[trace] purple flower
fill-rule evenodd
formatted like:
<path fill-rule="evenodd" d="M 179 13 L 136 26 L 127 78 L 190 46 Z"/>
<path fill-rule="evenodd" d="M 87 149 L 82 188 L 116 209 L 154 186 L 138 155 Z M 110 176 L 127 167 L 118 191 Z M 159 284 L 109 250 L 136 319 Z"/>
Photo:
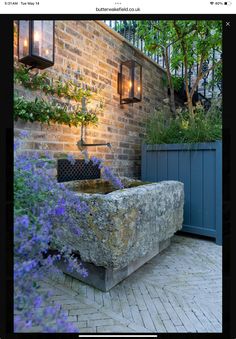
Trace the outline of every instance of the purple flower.
<path fill-rule="evenodd" d="M 77 213 L 82 213 L 89 210 L 85 202 L 81 202 L 78 197 L 64 186 L 58 184 L 56 178 L 52 177 L 49 171 L 51 159 L 47 156 L 40 158 L 38 153 L 29 155 L 23 152 L 19 152 L 19 148 L 16 143 L 14 158 L 14 282 L 15 286 L 14 291 L 14 306 L 16 310 L 23 310 L 15 319 L 15 331 L 20 332 L 24 327 L 39 326 L 42 328 L 42 332 L 75 332 L 64 317 L 59 314 L 55 307 L 46 310 L 43 314 L 37 311 L 42 303 L 46 303 L 48 299 L 48 295 L 38 289 L 39 282 L 44 276 L 61 274 L 61 272 L 54 264 L 55 261 L 60 260 L 64 257 L 71 262 L 71 266 L 79 273 L 84 274 L 82 269 L 71 257 L 71 247 L 62 246 L 59 241 L 61 237 L 60 229 L 53 233 L 53 226 L 55 221 L 63 229 L 68 227 L 78 237 L 81 233 L 77 225 L 77 221 L 71 215 L 72 209 Z M 59 253 L 51 256 L 47 254 L 52 237 L 57 244 Z M 58 323 L 53 326 L 46 325 L 56 318 L 58 319 Z M 32 312 L 32 304 L 34 307 L 34 312 Z"/>
<path fill-rule="evenodd" d="M 73 165 L 77 162 L 76 161 L 73 155 L 72 154 L 68 154 L 67 156 L 67 160 Z"/>
<path fill-rule="evenodd" d="M 14 140 L 14 152 L 18 150 L 21 144 L 20 140 L 18 138 L 15 142 Z"/>
<path fill-rule="evenodd" d="M 60 241 L 64 234 L 64 230 L 68 230 L 77 237 L 81 235 L 81 231 L 78 225 L 78 219 L 73 216 L 90 211 L 87 204 L 79 199 L 76 195 L 62 184 L 58 184 L 56 178 L 52 177 L 49 171 L 52 163 L 51 158 L 46 155 L 41 159 L 38 153 L 26 154 L 20 148 L 23 140 L 15 142 L 14 165 L 14 285 L 14 306 L 16 310 L 22 310 L 21 314 L 15 317 L 15 331 L 19 332 L 27 326 L 40 326 L 43 332 L 78 332 L 67 321 L 56 307 L 46 307 L 42 313 L 37 311 L 43 303 L 47 303 L 49 293 L 39 292 L 38 288 L 43 277 L 49 275 L 58 275 L 62 272 L 53 264 L 59 260 L 64 260 L 67 264 L 69 269 L 87 278 L 88 272 L 72 254 L 72 249 L 69 245 L 65 246 Z M 90 160 L 102 170 L 102 176 L 119 188 L 123 187 L 119 179 L 115 177 L 109 168 L 103 165 L 103 161 L 93 156 Z M 53 239 L 59 252 L 54 255 L 48 255 L 49 244 Z M 56 318 L 58 322 L 54 325 L 46 325 Z M 89 161 L 88 154 L 84 153 L 85 161 Z M 68 156 L 71 161 L 75 161 L 72 156 Z M 34 305 L 34 312 L 31 311 Z"/>
<path fill-rule="evenodd" d="M 92 155 L 91 160 L 93 163 L 93 165 L 98 165 L 98 166 L 102 164 L 102 160 L 98 158 L 97 159 L 94 155 L 93 157 Z"/>
<path fill-rule="evenodd" d="M 103 172 L 102 174 L 105 179 L 110 181 L 114 186 L 115 187 L 119 189 L 123 189 L 124 187 L 124 186 L 120 180 L 120 179 L 115 176 L 112 172 L 109 167 L 104 166 L 103 168 Z"/>
<path fill-rule="evenodd" d="M 85 148 L 85 150 L 82 150 L 81 153 L 83 154 L 86 165 L 89 161 L 89 157 L 88 152 Z"/>
<path fill-rule="evenodd" d="M 89 211 L 89 208 L 87 204 L 83 201 L 81 201 L 78 205 L 77 203 L 76 210 L 80 213 L 85 213 Z"/>
<path fill-rule="evenodd" d="M 102 169 L 102 175 L 104 178 L 105 179 L 109 181 L 113 184 L 115 188 L 121 189 L 125 187 L 124 186 L 120 180 L 119 178 L 118 178 L 114 175 L 109 167 L 103 165 L 103 160 L 100 159 L 95 157 L 96 156 L 92 156 L 91 159 L 91 160 L 93 163 L 93 165 L 95 165 L 99 167 L 99 169 Z"/>
<path fill-rule="evenodd" d="M 28 137 L 29 133 L 29 131 L 23 130 L 20 131 L 20 136 L 21 138 L 25 138 Z"/>
<path fill-rule="evenodd" d="M 30 220 L 29 222 L 29 218 L 28 215 L 23 215 L 19 217 L 18 216 L 17 221 L 18 223 L 25 228 L 28 228 Z"/>
<path fill-rule="evenodd" d="M 25 325 L 27 327 L 31 327 L 32 325 L 32 320 L 28 320 Z"/>
<path fill-rule="evenodd" d="M 39 296 L 35 298 L 34 301 L 34 307 L 40 307 L 42 303 L 42 296 Z"/>
<path fill-rule="evenodd" d="M 65 213 L 65 206 L 59 206 L 55 208 L 55 214 L 58 216 L 64 215 Z"/>

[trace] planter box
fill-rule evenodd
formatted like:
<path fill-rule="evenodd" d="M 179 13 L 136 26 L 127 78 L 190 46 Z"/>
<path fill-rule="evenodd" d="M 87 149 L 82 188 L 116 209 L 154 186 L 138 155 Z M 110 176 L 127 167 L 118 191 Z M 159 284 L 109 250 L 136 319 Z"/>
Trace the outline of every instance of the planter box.
<path fill-rule="evenodd" d="M 141 176 L 143 181 L 150 181 L 155 182 L 165 180 L 177 180 L 184 183 L 185 202 L 184 205 L 184 219 L 182 231 L 212 237 L 216 239 L 216 243 L 222 245 L 222 141 L 191 144 L 174 144 L 142 145 L 142 161 Z"/>

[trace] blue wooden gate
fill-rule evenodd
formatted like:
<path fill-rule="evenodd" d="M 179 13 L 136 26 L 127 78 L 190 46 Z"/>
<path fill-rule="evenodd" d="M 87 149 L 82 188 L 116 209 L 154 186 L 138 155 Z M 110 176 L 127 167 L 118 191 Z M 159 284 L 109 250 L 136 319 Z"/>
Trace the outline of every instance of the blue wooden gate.
<path fill-rule="evenodd" d="M 184 207 L 184 219 L 182 231 L 216 238 L 216 243 L 222 245 L 222 141 L 215 142 L 191 144 L 174 144 L 142 145 L 142 163 L 141 174 L 142 180 L 147 181 L 177 180 L 184 183 L 185 202 Z"/>

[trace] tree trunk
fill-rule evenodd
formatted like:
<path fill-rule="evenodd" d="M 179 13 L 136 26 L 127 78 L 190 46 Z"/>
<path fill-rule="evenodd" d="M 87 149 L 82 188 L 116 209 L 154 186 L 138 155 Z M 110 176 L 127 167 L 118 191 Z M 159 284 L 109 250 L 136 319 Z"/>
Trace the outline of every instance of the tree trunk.
<path fill-rule="evenodd" d="M 176 115 L 176 111 L 175 100 L 174 92 L 174 88 L 170 88 L 170 107 L 173 117 L 177 116 Z"/>
<path fill-rule="evenodd" d="M 193 107 L 192 98 L 189 94 L 189 96 L 187 100 L 188 109 L 191 116 L 193 115 Z"/>
<path fill-rule="evenodd" d="M 181 33 L 179 28 L 175 21 L 174 20 L 174 25 L 178 38 L 180 41 L 184 55 L 184 75 L 185 89 L 187 100 L 187 104 L 190 115 L 193 116 L 193 109 L 192 98 L 190 94 L 189 88 L 188 73 L 188 63 L 187 48 L 184 41 L 181 37 Z"/>
<path fill-rule="evenodd" d="M 199 66 L 199 68 L 198 72 L 197 77 L 194 84 L 193 85 L 189 95 L 190 95 L 191 103 L 195 91 L 201 79 L 202 80 L 204 76 L 204 75 L 209 74 L 209 72 L 213 70 L 220 62 L 221 64 L 221 60 L 219 61 L 215 64 L 210 67 L 206 72 L 202 72 L 202 66 L 205 59 L 205 55 L 202 55 L 201 58 Z"/>
<path fill-rule="evenodd" d="M 170 107 L 173 118 L 174 117 L 176 116 L 176 108 L 175 103 L 174 88 L 173 83 L 170 70 L 170 66 L 168 54 L 168 50 L 167 48 L 163 51 L 163 55 L 165 60 L 167 75 L 168 83 L 170 91 Z"/>
<path fill-rule="evenodd" d="M 185 53 L 184 60 L 184 77 L 185 85 L 185 89 L 187 100 L 187 104 L 189 112 L 192 117 L 193 114 L 193 108 L 192 97 L 189 90 L 188 72 L 188 63 L 187 56 Z"/>

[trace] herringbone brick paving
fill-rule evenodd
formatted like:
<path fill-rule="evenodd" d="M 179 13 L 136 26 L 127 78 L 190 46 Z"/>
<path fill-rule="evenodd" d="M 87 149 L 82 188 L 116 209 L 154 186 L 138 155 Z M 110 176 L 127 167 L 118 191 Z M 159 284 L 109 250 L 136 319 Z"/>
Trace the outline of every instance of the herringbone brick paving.
<path fill-rule="evenodd" d="M 66 275 L 60 282 L 51 280 L 47 281 L 46 288 L 53 288 L 54 294 L 52 300 L 61 304 L 62 308 L 68 312 L 69 321 L 73 322 L 82 332 L 95 332 L 99 333 L 108 332 L 193 332 L 222 332 L 222 277 L 221 256 L 222 248 L 211 241 L 175 235 L 170 246 L 135 272 L 129 277 L 108 292 L 102 292 Z"/>

